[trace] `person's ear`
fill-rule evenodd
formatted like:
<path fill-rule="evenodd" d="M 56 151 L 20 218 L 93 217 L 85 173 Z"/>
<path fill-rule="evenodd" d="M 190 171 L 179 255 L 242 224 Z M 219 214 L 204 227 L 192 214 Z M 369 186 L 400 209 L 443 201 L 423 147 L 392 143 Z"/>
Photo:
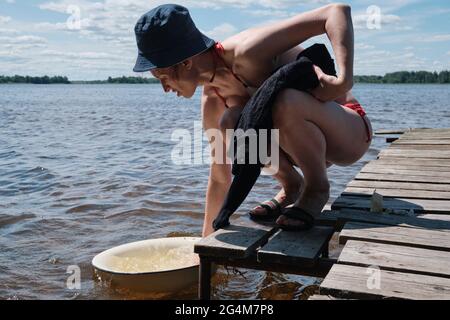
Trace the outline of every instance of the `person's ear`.
<path fill-rule="evenodd" d="M 187 59 L 183 61 L 182 64 L 187 70 L 190 70 L 192 67 L 193 63 L 192 59 Z"/>

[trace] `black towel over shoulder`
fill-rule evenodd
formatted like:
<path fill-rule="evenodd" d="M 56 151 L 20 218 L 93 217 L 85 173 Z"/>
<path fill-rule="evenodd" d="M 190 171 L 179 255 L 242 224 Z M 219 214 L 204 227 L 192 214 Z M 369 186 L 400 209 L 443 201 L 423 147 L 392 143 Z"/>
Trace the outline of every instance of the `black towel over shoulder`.
<path fill-rule="evenodd" d="M 229 218 L 239 207 L 245 199 L 259 176 L 264 165 L 259 158 L 259 143 L 261 139 L 267 139 L 268 147 L 270 143 L 270 131 L 273 127 L 272 112 L 272 107 L 277 95 L 281 90 L 289 88 L 305 91 L 313 89 L 319 85 L 319 81 L 313 68 L 313 64 L 319 66 L 325 74 L 336 76 L 334 62 L 324 44 L 315 44 L 301 52 L 295 61 L 278 68 L 260 87 L 247 103 L 242 112 L 235 128 L 235 134 L 233 138 L 233 145 L 234 151 L 232 172 L 234 176 L 232 183 L 219 213 L 213 224 L 215 230 L 222 228 L 229 225 Z M 252 149 L 249 144 L 251 132 L 256 134 L 257 147 Z M 267 136 L 260 136 L 261 129 L 267 129 Z M 256 151 L 256 155 L 252 153 Z"/>

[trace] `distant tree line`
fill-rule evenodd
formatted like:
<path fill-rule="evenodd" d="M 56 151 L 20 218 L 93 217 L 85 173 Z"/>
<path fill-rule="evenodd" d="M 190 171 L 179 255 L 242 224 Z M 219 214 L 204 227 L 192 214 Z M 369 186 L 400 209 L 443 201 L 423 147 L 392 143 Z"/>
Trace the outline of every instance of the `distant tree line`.
<path fill-rule="evenodd" d="M 24 76 L 14 75 L 16 76 L 0 76 L 0 84 L 3 83 L 21 83 L 42 84 L 57 84 L 55 83 L 69 84 L 70 82 L 67 77 L 59 76 L 55 76 L 51 77 L 47 76 L 38 77 Z"/>
<path fill-rule="evenodd" d="M 402 71 L 398 72 L 388 73 L 383 76 L 365 75 L 354 76 L 354 81 L 357 83 L 385 83 L 389 84 L 404 83 L 417 83 L 421 84 L 428 83 L 433 83 L 446 84 L 450 83 L 450 71 L 433 72 L 423 71 L 414 71 L 410 72 L 406 71 Z M 154 78 L 134 77 L 127 77 L 123 76 L 114 78 L 110 77 L 106 80 L 84 81 L 69 81 L 67 77 L 59 76 L 55 76 L 51 77 L 47 76 L 40 77 L 22 76 L 17 75 L 13 76 L 0 76 L 0 84 L 7 83 L 21 83 L 44 84 L 118 84 L 152 84 L 159 83 L 159 80 Z"/>
<path fill-rule="evenodd" d="M 106 80 L 81 81 L 74 81 L 71 83 L 78 84 L 148 84 L 159 83 L 159 80 L 154 78 L 133 77 L 129 77 L 121 76 L 123 77 L 118 77 L 114 78 L 110 77 Z"/>
<path fill-rule="evenodd" d="M 403 83 L 440 83 L 438 84 L 450 83 L 450 71 L 442 71 L 438 73 L 437 72 L 419 71 L 415 72 L 415 71 L 410 72 L 406 71 L 402 71 L 398 72 L 388 73 L 383 76 L 354 76 L 354 81 L 361 83 L 386 83 L 390 84 Z"/>

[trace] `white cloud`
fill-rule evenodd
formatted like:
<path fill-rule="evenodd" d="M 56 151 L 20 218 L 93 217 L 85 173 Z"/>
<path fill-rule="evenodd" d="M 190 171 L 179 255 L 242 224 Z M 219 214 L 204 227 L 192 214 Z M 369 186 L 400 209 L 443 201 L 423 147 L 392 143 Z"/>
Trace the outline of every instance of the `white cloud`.
<path fill-rule="evenodd" d="M 44 38 L 36 36 L 29 35 L 25 35 L 23 36 L 12 37 L 10 36 L 1 36 L 0 39 L 0 43 L 4 45 L 5 44 L 46 44 L 47 40 Z"/>
<path fill-rule="evenodd" d="M 7 16 L 0 16 L 0 24 L 2 24 L 7 23 L 11 21 L 11 17 Z"/>
<path fill-rule="evenodd" d="M 439 34 L 441 35 L 436 35 L 430 36 L 423 38 L 418 38 L 417 41 L 422 42 L 439 42 L 450 41 L 450 34 Z"/>
<path fill-rule="evenodd" d="M 216 40 L 222 41 L 231 36 L 237 33 L 238 29 L 234 26 L 228 23 L 224 23 L 218 26 L 217 26 L 211 30 L 205 32 L 206 35 Z"/>

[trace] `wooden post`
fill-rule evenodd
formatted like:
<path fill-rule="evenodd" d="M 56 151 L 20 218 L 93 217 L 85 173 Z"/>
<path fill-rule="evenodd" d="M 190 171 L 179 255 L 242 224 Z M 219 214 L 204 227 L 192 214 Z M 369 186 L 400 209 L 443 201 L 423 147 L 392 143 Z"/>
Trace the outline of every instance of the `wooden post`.
<path fill-rule="evenodd" d="M 210 300 L 211 282 L 211 261 L 203 256 L 200 256 L 199 277 L 199 299 L 202 300 Z"/>
<path fill-rule="evenodd" d="M 326 243 L 322 252 L 322 258 L 329 258 L 329 243 Z"/>

